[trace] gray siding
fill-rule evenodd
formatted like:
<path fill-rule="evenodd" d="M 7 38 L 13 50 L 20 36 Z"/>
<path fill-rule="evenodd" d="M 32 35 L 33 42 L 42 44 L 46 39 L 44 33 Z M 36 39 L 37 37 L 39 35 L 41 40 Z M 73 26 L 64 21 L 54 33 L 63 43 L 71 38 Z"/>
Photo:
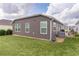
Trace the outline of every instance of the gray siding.
<path fill-rule="evenodd" d="M 50 22 L 49 18 L 40 16 L 38 17 L 33 17 L 29 18 L 16 21 L 13 23 L 13 34 L 21 35 L 34 37 L 48 39 L 50 39 Z M 48 23 L 47 24 L 48 29 L 47 30 L 47 34 L 40 34 L 40 21 L 46 21 L 46 19 Z M 20 23 L 21 25 L 21 31 L 19 32 L 15 32 L 14 26 L 16 23 Z M 25 29 L 24 24 L 27 23 L 25 22 L 30 23 L 30 33 L 25 33 Z M 34 35 L 33 33 L 34 31 Z"/>
<path fill-rule="evenodd" d="M 47 16 L 35 16 L 33 17 L 25 18 L 17 20 L 13 22 L 13 34 L 27 36 L 36 37 L 37 38 L 50 39 L 50 19 L 52 18 L 45 17 Z M 54 20 L 52 20 L 52 39 L 55 38 L 55 33 L 58 33 L 56 32 L 60 31 L 60 27 L 64 26 L 62 25 L 63 24 L 57 21 L 55 21 L 55 20 L 53 17 L 52 19 L 54 19 Z M 40 21 L 47 21 L 47 34 L 40 34 Z M 19 32 L 15 32 L 15 27 L 14 29 L 15 24 L 16 24 L 19 23 L 21 24 L 21 31 Z M 25 30 L 25 23 L 30 23 L 30 33 L 26 33 Z M 53 22 L 57 22 L 55 23 L 57 24 L 56 26 L 56 30 L 54 33 L 53 28 Z"/>
<path fill-rule="evenodd" d="M 53 26 L 52 31 L 53 36 L 54 34 L 58 34 L 58 32 L 62 29 L 63 25 L 60 23 L 56 21 L 53 21 L 52 24 L 52 28 Z M 54 29 L 53 25 L 54 27 L 53 22 L 57 23 L 56 24 L 56 30 L 54 30 Z"/>

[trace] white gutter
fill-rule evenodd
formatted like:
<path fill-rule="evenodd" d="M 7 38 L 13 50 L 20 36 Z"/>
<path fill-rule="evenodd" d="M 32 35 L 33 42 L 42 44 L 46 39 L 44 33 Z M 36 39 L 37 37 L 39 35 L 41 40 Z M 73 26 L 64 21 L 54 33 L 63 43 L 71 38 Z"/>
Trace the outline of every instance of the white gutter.
<path fill-rule="evenodd" d="M 50 20 L 50 42 L 52 39 L 52 20 Z"/>

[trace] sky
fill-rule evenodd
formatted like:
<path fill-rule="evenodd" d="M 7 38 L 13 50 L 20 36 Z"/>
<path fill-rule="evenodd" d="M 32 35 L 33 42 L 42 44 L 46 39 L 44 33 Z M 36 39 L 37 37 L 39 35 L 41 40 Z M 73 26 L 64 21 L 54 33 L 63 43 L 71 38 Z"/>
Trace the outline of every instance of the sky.
<path fill-rule="evenodd" d="M 64 23 L 64 24 L 68 24 L 73 25 L 79 20 L 79 3 L 0 3 L 0 19 L 4 19 L 13 20 L 19 18 L 28 16 L 36 14 L 44 14 L 51 15 L 57 19 L 58 20 Z"/>
<path fill-rule="evenodd" d="M 0 19 L 5 18 L 3 19 L 7 19 L 14 20 L 14 19 L 24 17 L 36 14 L 41 14 L 46 12 L 49 5 L 48 3 L 1 3 L 0 6 Z"/>

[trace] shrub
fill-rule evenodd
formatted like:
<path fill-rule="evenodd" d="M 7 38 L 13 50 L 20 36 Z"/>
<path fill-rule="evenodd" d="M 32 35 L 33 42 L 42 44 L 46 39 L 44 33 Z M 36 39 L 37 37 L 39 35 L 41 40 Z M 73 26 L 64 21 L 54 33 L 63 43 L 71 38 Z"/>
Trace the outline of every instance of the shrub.
<path fill-rule="evenodd" d="M 3 30 L 0 30 L 0 36 L 5 35 L 5 32 L 7 31 Z"/>
<path fill-rule="evenodd" d="M 12 30 L 8 29 L 6 32 L 6 35 L 12 35 Z"/>

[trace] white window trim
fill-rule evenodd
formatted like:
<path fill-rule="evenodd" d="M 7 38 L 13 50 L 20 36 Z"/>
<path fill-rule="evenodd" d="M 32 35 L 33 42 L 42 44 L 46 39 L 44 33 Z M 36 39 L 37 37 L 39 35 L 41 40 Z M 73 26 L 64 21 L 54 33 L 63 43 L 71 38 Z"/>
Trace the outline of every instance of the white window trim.
<path fill-rule="evenodd" d="M 20 32 L 21 30 L 21 25 L 22 24 L 18 23 L 15 24 L 16 28 L 15 26 L 15 32 Z M 16 24 L 20 25 L 20 30 L 18 31 L 16 31 L 17 26 L 16 25 L 18 25 Z"/>
<path fill-rule="evenodd" d="M 30 24 L 28 23 L 25 23 L 25 33 L 30 33 Z M 29 28 L 28 26 L 29 30 L 29 31 L 26 31 L 26 24 L 29 24 Z"/>
<path fill-rule="evenodd" d="M 48 27 L 46 28 L 46 33 L 42 33 L 41 28 L 45 28 L 40 26 L 40 34 L 47 34 L 47 31 L 48 31 Z M 45 21 L 40 21 L 40 23 L 42 22 L 45 22 Z M 47 26 L 48 26 L 48 23 L 47 23 Z M 47 21 L 46 21 L 47 22 Z M 41 24 L 40 24 L 41 25 Z"/>

